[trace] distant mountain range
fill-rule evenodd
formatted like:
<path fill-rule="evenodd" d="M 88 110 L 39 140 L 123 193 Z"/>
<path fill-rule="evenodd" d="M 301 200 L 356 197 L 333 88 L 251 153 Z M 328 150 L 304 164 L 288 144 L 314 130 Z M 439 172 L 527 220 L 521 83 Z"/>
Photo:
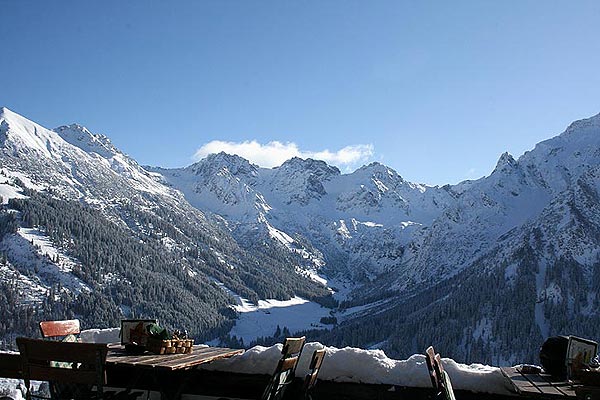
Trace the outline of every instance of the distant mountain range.
<path fill-rule="evenodd" d="M 535 360 L 538 347 L 546 336 L 562 333 L 600 338 L 600 115 L 573 123 L 560 135 L 541 143 L 516 160 L 506 152 L 488 177 L 440 187 L 407 182 L 395 170 L 375 162 L 346 175 L 322 161 L 294 158 L 275 168 L 261 168 L 236 155 L 214 154 L 185 168 L 171 169 L 143 167 L 114 147 L 105 136 L 94 134 L 77 124 L 48 130 L 4 108 L 0 112 L 0 194 L 5 198 L 0 221 L 0 282 L 12 305 L 49 315 L 75 313 L 90 324 L 112 324 L 122 316 L 159 315 L 168 325 L 189 324 L 201 318 L 196 334 L 206 339 L 226 335 L 237 317 L 230 307 L 241 297 L 255 301 L 268 298 L 284 300 L 297 295 L 330 307 L 337 323 L 332 329 L 307 331 L 308 336 L 337 345 L 375 346 L 401 358 L 435 344 L 454 359 L 504 364 Z M 9 336 L 29 327 L 26 317 L 0 333 Z M 77 305 L 87 301 L 103 305 L 101 314 Z M 82 220 L 95 225 L 94 233 L 79 232 Z M 107 248 L 107 237 L 123 237 L 122 241 Z M 63 223 L 50 216 L 53 209 L 70 222 Z M 44 252 L 51 255 L 32 264 L 31 258 Z M 156 295 L 167 290 L 171 296 Z"/>

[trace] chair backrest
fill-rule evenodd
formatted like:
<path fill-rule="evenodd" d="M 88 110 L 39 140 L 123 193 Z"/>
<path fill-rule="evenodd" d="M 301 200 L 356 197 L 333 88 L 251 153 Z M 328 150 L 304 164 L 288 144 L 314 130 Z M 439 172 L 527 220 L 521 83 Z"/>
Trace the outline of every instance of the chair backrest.
<path fill-rule="evenodd" d="M 326 353 L 326 349 L 321 349 L 314 352 L 309 366 L 310 372 L 306 375 L 303 388 L 304 394 L 305 399 L 311 399 L 311 390 L 315 385 L 317 381 L 318 374 L 322 365 Z"/>
<path fill-rule="evenodd" d="M 305 337 L 299 338 L 286 338 L 282 350 L 282 357 L 279 361 L 270 381 L 261 398 L 261 400 L 277 400 L 282 399 L 287 386 L 292 383 L 295 375 L 295 371 L 305 342 Z"/>
<path fill-rule="evenodd" d="M 72 320 L 48 321 L 43 321 L 39 323 L 40 330 L 42 337 L 47 338 L 63 337 L 72 334 L 77 336 L 80 332 L 80 323 L 78 319 Z"/>
<path fill-rule="evenodd" d="M 426 349 L 425 356 L 430 378 L 432 385 L 436 392 L 436 397 L 439 398 L 441 397 L 447 400 L 455 400 L 453 389 L 449 376 L 444 369 L 441 361 L 441 357 L 439 353 L 436 354 L 434 348 L 431 346 Z"/>
<path fill-rule="evenodd" d="M 25 338 L 19 337 L 16 341 L 21 355 L 23 378 L 27 388 L 27 398 L 31 399 L 30 386 L 30 380 L 36 380 L 90 385 L 96 385 L 98 392 L 102 394 L 106 379 L 104 366 L 108 350 L 107 344 L 47 341 L 47 340 Z M 71 367 L 66 369 L 63 363 L 69 363 Z"/>
<path fill-rule="evenodd" d="M 282 350 L 282 354 L 284 358 L 292 356 L 297 354 L 298 356 L 302 351 L 303 347 L 305 343 L 305 336 L 300 338 L 286 338 L 284 342 Z"/>
<path fill-rule="evenodd" d="M 440 389 L 441 372 L 439 369 L 439 365 L 436 360 L 435 349 L 430 345 L 426 350 L 425 354 L 427 367 L 428 367 L 429 375 L 433 388 L 437 390 Z"/>

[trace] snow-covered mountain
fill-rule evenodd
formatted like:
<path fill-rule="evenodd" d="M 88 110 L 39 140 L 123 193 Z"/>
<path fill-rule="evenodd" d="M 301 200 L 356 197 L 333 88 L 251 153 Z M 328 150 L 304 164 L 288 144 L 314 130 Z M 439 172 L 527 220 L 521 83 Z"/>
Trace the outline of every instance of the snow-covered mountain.
<path fill-rule="evenodd" d="M 436 280 L 454 275 L 483 255 L 498 242 L 500 238 L 514 230 L 519 230 L 541 217 L 544 210 L 559 199 L 568 196 L 579 198 L 574 192 L 583 181 L 590 181 L 600 166 L 600 114 L 591 118 L 573 123 L 561 135 L 538 144 L 535 149 L 526 153 L 517 160 L 507 153 L 502 155 L 491 175 L 472 184 L 461 195 L 456 203 L 445 209 L 444 213 L 434 221 L 429 230 L 415 241 L 399 265 L 397 285 L 402 288 L 406 282 L 421 282 L 435 276 Z M 596 187 L 594 182 L 590 182 L 591 187 Z"/>
<path fill-rule="evenodd" d="M 5 108 L 0 108 L 0 153 L 5 169 L 31 176 L 32 183 L 40 187 L 51 187 L 62 190 L 71 198 L 93 198 L 97 200 L 101 198 L 107 201 L 134 195 L 133 199 L 142 201 L 145 195 L 174 199 L 179 196 L 178 192 L 166 188 L 155 180 L 153 176 L 138 166 L 136 162 L 115 149 L 107 138 L 92 134 L 86 129 L 80 126 L 62 127 L 55 132 L 47 129 Z"/>
<path fill-rule="evenodd" d="M 97 303 L 109 302 L 123 315 L 158 312 L 143 292 L 166 293 L 170 284 L 177 294 L 160 298 L 170 311 L 178 309 L 171 297 L 195 299 L 182 314 L 191 321 L 201 313 L 209 336 L 230 332 L 235 315 L 229 306 L 264 299 L 294 300 L 296 295 L 333 305 L 323 282 L 336 289 L 343 306 L 326 319 L 340 322 L 331 331 L 310 333 L 331 344 L 381 347 L 393 355 L 407 356 L 435 342 L 456 359 L 506 364 L 521 361 L 535 361 L 535 351 L 545 336 L 561 333 L 600 337 L 600 135 L 600 115 L 572 123 L 564 133 L 543 142 L 517 159 L 505 152 L 490 175 L 475 181 L 435 187 L 408 182 L 394 170 L 376 162 L 346 174 L 320 160 L 293 158 L 275 168 L 261 168 L 236 155 L 213 154 L 187 167 L 174 169 L 142 167 L 111 144 L 110 140 L 76 124 L 48 130 L 4 108 L 0 112 L 0 194 L 3 204 L 0 215 L 0 284 L 12 289 L 15 279 L 30 288 L 20 304 L 51 303 L 48 296 L 59 299 L 92 297 Z M 118 258 L 101 246 L 91 245 L 90 236 L 118 247 Z M 81 313 L 92 322 L 117 316 L 90 315 L 87 307 Z M 91 233 L 80 227 L 82 220 L 95 226 Z M 252 336 L 242 324 L 232 331 Z M 158 280 L 164 285 L 159 291 L 149 283 Z M 97 258 L 108 266 L 93 265 Z M 51 210 L 68 222 L 59 222 Z M 245 320 L 258 321 L 254 316 L 245 315 Z M 163 268 L 173 280 L 166 281 Z"/>
<path fill-rule="evenodd" d="M 597 309 L 600 304 L 600 191 L 600 115 L 572 123 L 564 133 L 543 142 L 517 159 L 507 153 L 501 156 L 493 172 L 486 177 L 452 186 L 432 187 L 407 182 L 395 171 L 376 162 L 347 175 L 321 161 L 293 159 L 274 169 L 260 168 L 239 157 L 222 154 L 212 155 L 187 168 L 172 170 L 157 170 L 169 184 L 181 190 L 195 207 L 223 216 L 235 235 L 262 232 L 283 243 L 309 247 L 322 255 L 320 269 L 328 276 L 346 277 L 361 282 L 347 300 L 346 305 L 368 305 L 362 311 L 339 314 L 345 322 L 328 337 L 333 340 L 348 336 L 347 330 L 364 330 L 353 335 L 362 339 L 352 344 L 378 343 L 392 353 L 420 351 L 412 346 L 418 325 L 406 324 L 404 334 L 397 326 L 399 320 L 405 320 L 408 306 L 415 321 L 463 321 L 463 325 L 454 332 L 448 326 L 436 332 L 460 360 L 483 358 L 485 345 L 494 362 L 507 363 L 524 359 L 534 360 L 535 349 L 549 334 L 572 333 L 597 337 L 600 332 L 583 321 L 600 319 Z M 364 333 L 365 320 L 379 316 L 386 321 L 378 320 L 375 325 L 396 324 L 394 330 L 382 328 L 372 337 Z M 511 348 L 509 332 L 519 331 L 526 339 Z M 477 298 L 474 308 L 464 304 L 464 298 Z M 425 298 L 436 305 L 417 304 Z"/>
<path fill-rule="evenodd" d="M 550 335 L 571 334 L 597 339 L 600 335 L 600 166 L 600 115 L 570 125 L 564 133 L 541 143 L 516 160 L 508 154 L 503 154 L 491 175 L 474 182 L 460 184 L 450 190 L 461 195 L 426 229 L 418 231 L 391 272 L 379 277 L 370 289 L 362 292 L 372 300 L 379 293 L 385 293 L 384 302 L 342 325 L 327 339 L 334 342 L 340 338 L 361 337 L 357 342 L 376 343 L 391 353 L 408 355 L 435 342 L 454 358 L 498 364 L 513 364 L 524 361 L 537 362 L 539 345 Z M 378 330 L 365 332 L 364 326 L 377 326 Z"/>
<path fill-rule="evenodd" d="M 2 306 L 35 307 L 56 317 L 56 313 L 77 313 L 84 323 L 117 324 L 119 317 L 137 315 L 159 317 L 166 325 L 189 325 L 201 337 L 209 338 L 228 332 L 236 316 L 230 307 L 237 303 L 231 293 L 256 302 L 260 299 L 289 299 L 297 295 L 310 299 L 325 299 L 329 292 L 322 284 L 306 276 L 299 266 L 303 258 L 287 251 L 268 253 L 240 245 L 220 223 L 189 204 L 180 191 L 163 184 L 159 176 L 146 170 L 114 146 L 106 136 L 91 133 L 88 129 L 77 124 L 49 130 L 3 107 L 0 112 L 0 273 L 3 295 L 11 295 Z M 52 301 L 72 304 L 71 309 L 52 306 Z M 82 304 L 97 304 L 95 310 Z M 20 328 L 29 329 L 29 319 Z"/>
<path fill-rule="evenodd" d="M 378 163 L 367 165 L 350 174 L 341 174 L 337 168 L 318 160 L 293 158 L 273 169 L 261 168 L 238 156 L 221 153 L 212 155 L 186 168 L 168 170 L 156 168 L 151 170 L 161 174 L 170 185 L 181 190 L 192 205 L 200 209 L 221 215 L 238 237 L 253 232 L 272 237 L 288 247 L 302 248 L 318 266 L 326 266 L 325 272 L 348 277 L 374 277 L 395 265 L 415 232 L 428 225 L 450 205 L 454 203 L 457 195 L 448 187 L 433 187 L 406 182 L 396 171 Z M 324 258 L 303 246 L 308 241 Z"/>

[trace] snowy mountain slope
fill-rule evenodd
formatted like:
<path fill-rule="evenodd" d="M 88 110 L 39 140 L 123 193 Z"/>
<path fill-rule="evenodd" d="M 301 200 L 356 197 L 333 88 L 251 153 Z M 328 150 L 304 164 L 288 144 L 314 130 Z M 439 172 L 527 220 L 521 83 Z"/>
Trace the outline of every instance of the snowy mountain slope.
<path fill-rule="evenodd" d="M 105 158 L 86 143 L 83 135 L 80 143 L 85 143 L 87 152 L 63 139 L 58 133 L 49 130 L 5 108 L 0 108 L 0 154 L 8 170 L 30 175 L 33 182 L 47 187 L 51 187 L 65 191 L 71 198 L 84 197 L 102 197 L 112 199 L 127 195 L 143 201 L 143 192 L 162 196 L 175 198 L 177 194 L 156 182 L 151 175 L 120 153 L 110 152 L 105 147 L 101 153 L 111 157 Z M 75 142 L 70 130 L 59 129 L 66 137 Z M 81 133 L 91 139 L 93 135 L 81 127 Z"/>
<path fill-rule="evenodd" d="M 600 115 L 571 124 L 564 133 L 537 145 L 534 150 L 526 153 L 517 160 L 507 153 L 503 154 L 491 175 L 472 184 L 460 196 L 456 204 L 448 208 L 432 225 L 430 229 L 410 246 L 398 268 L 397 288 L 406 287 L 406 281 L 418 284 L 434 276 L 438 279 L 455 274 L 486 252 L 503 235 L 537 218 L 545 207 L 557 196 L 572 189 L 581 177 L 590 173 L 600 164 Z"/>
<path fill-rule="evenodd" d="M 4 278 L 15 273 L 30 276 L 46 293 L 57 286 L 59 295 L 77 304 L 78 298 L 90 305 L 91 298 L 100 305 L 96 312 L 84 306 L 82 320 L 108 323 L 119 317 L 115 313 L 156 316 L 171 309 L 173 313 L 160 317 L 165 324 L 201 318 L 202 324 L 190 329 L 202 329 L 202 335 L 216 334 L 231 325 L 235 316 L 228 307 L 235 301 L 218 286 L 211 283 L 214 278 L 254 301 L 263 298 L 286 300 L 297 294 L 310 299 L 327 297 L 329 293 L 323 286 L 296 269 L 293 254 L 265 253 L 241 246 L 226 230 L 188 203 L 179 191 L 164 185 L 156 174 L 147 171 L 112 145 L 106 136 L 94 134 L 79 125 L 64 126 L 51 131 L 3 107 L 0 111 L 0 186 L 3 204 L 0 208 L 0 253 L 11 267 L 5 271 Z M 160 293 L 164 308 L 149 299 L 152 293 Z M 176 308 L 173 297 L 190 300 Z M 18 294 L 10 301 L 26 306 Z M 150 290 L 144 285 L 161 286 L 160 290 Z M 47 299 L 38 297 L 46 310 Z M 156 281 L 161 273 L 170 276 Z M 41 256 L 41 264 L 32 261 Z M 101 312 L 112 310 L 103 317 Z M 28 320 L 21 327 L 27 329 Z"/>
<path fill-rule="evenodd" d="M 160 174 L 171 184 L 185 193 L 187 200 L 196 208 L 209 210 L 226 218 L 230 218 L 241 221 L 254 220 L 262 213 L 266 213 L 271 209 L 257 191 L 252 188 L 258 175 L 258 167 L 250 164 L 247 160 L 237 156 L 232 156 L 223 153 L 209 156 L 206 162 L 200 162 L 185 168 L 174 169 L 146 168 Z M 177 181 L 177 186 L 172 184 Z"/>
<path fill-rule="evenodd" d="M 384 292 L 388 303 L 379 313 L 371 312 L 346 321 L 324 337 L 334 343 L 341 338 L 356 337 L 354 344 L 386 341 L 384 349 L 391 354 L 411 354 L 435 341 L 456 359 L 511 365 L 517 362 L 537 362 L 537 350 L 547 336 L 561 334 L 572 334 L 596 339 L 600 334 L 600 214 L 600 115 L 573 124 L 562 134 L 540 144 L 517 160 L 505 153 L 492 174 L 463 188 L 456 204 L 443 212 L 428 229 L 415 236 L 397 269 L 378 278 L 375 290 L 363 290 L 364 296 Z M 365 330 L 363 326 L 377 326 L 378 330 Z"/>

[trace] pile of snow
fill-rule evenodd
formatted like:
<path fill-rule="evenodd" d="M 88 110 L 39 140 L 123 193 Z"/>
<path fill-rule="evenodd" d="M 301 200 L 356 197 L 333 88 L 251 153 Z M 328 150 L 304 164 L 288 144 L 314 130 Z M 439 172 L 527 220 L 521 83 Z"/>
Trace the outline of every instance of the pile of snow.
<path fill-rule="evenodd" d="M 80 332 L 80 337 L 82 342 L 97 343 L 120 343 L 120 328 L 109 328 L 107 329 L 94 329 L 84 330 Z"/>
<path fill-rule="evenodd" d="M 303 376 L 307 374 L 311 357 L 315 350 L 325 348 L 327 353 L 319 374 L 319 379 L 338 382 L 349 382 L 375 384 L 386 384 L 410 387 L 431 387 L 431 382 L 428 373 L 424 355 L 414 355 L 406 360 L 396 360 L 388 358 L 382 350 L 369 350 L 347 347 L 342 349 L 324 346 L 320 343 L 314 342 L 305 345 L 297 370 L 297 376 Z M 493 393 L 506 395 L 511 393 L 506 380 L 499 368 L 477 364 L 466 365 L 457 363 L 450 359 L 443 359 L 442 362 L 451 379 L 455 389 L 486 393 Z M 260 374 L 272 374 L 275 367 L 281 355 L 282 343 L 269 347 L 256 346 L 239 355 L 229 359 L 216 361 L 201 367 L 207 370 L 225 371 L 237 373 Z"/>
<path fill-rule="evenodd" d="M 0 381 L 0 396 L 5 396 L 12 399 L 17 400 L 22 400 L 26 397 L 24 395 L 25 391 L 25 387 L 23 381 L 15 379 L 1 378 Z M 1 398 L 5 397 L 0 397 Z"/>

